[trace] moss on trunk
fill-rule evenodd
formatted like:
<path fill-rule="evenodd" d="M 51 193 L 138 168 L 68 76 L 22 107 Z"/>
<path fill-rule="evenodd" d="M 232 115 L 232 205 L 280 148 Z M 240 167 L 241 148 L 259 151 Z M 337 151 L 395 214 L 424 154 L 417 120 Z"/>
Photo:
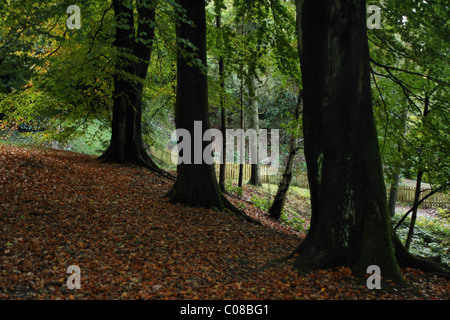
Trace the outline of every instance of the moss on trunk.
<path fill-rule="evenodd" d="M 383 278 L 402 283 L 402 276 L 394 255 L 390 224 L 381 163 L 371 101 L 369 69 L 369 54 L 365 26 L 365 1 L 329 1 L 298 1 L 301 18 L 302 52 L 302 70 L 304 94 L 304 110 L 303 115 L 305 150 L 311 195 L 312 214 L 310 228 L 305 240 L 295 251 L 299 255 L 294 265 L 303 270 L 341 266 L 350 266 L 361 277 L 370 265 L 380 266 Z"/>

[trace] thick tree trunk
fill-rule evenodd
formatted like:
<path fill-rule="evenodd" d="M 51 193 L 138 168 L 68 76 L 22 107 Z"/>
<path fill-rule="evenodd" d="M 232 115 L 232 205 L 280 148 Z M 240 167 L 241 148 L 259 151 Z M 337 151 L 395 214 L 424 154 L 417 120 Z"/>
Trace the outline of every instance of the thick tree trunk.
<path fill-rule="evenodd" d="M 107 150 L 99 157 L 102 161 L 109 162 L 128 163 L 146 167 L 159 172 L 160 170 L 147 153 L 144 147 L 142 139 L 141 122 L 142 117 L 141 102 L 141 90 L 134 85 L 116 77 L 114 94 L 115 94 L 113 111 L 112 134 L 110 144 Z"/>
<path fill-rule="evenodd" d="M 190 134 L 190 148 L 191 152 L 190 163 L 180 163 L 177 167 L 178 176 L 175 183 L 167 195 L 172 203 L 180 203 L 191 206 L 205 207 L 209 208 L 214 207 L 220 210 L 227 208 L 251 220 L 231 204 L 223 194 L 218 185 L 213 164 L 206 163 L 203 157 L 203 151 L 210 142 L 201 141 L 194 141 L 194 121 L 200 121 L 202 125 L 201 135 L 210 128 L 208 113 L 207 70 L 201 66 L 192 64 L 190 58 L 186 58 L 183 54 L 192 49 L 186 48 L 179 48 L 177 60 L 177 91 L 175 117 L 176 129 L 186 129 Z M 177 26 L 177 38 L 187 40 L 196 47 L 196 57 L 206 67 L 206 30 L 205 1 L 179 0 L 178 2 L 185 13 L 187 20 L 193 22 L 195 27 L 183 22 Z M 195 143 L 201 143 L 201 155 L 196 154 Z M 201 158 L 200 163 L 196 164 L 195 158 Z"/>
<path fill-rule="evenodd" d="M 391 233 L 392 229 L 388 212 L 384 180 L 372 108 L 369 70 L 369 54 L 366 30 L 366 1 L 297 0 L 297 8 L 300 12 L 299 30 L 303 40 L 301 52 L 304 99 L 303 121 L 305 152 L 311 196 L 312 214 L 310 228 L 305 239 L 295 251 L 298 255 L 294 265 L 301 270 L 336 267 L 341 265 L 350 266 L 356 274 L 363 275 L 371 264 L 381 267 L 382 278 L 402 282 L 402 276 L 394 255 Z"/>
<path fill-rule="evenodd" d="M 279 184 L 278 189 L 271 207 L 268 212 L 271 217 L 278 220 L 281 216 L 284 205 L 289 188 L 293 173 L 293 166 L 295 157 L 298 149 L 297 142 L 297 138 L 293 134 L 290 139 L 290 149 L 285 169 L 281 180 Z M 294 117 L 296 121 L 299 119 L 301 111 L 302 101 L 302 95 L 300 94 L 298 99 L 296 108 L 294 113 Z"/>
<path fill-rule="evenodd" d="M 125 5 L 121 0 L 115 0 L 113 3 L 116 20 L 122 22 L 116 26 L 116 38 L 114 44 L 118 51 L 114 81 L 114 101 L 113 110 L 112 133 L 109 147 L 99 158 L 106 162 L 128 163 L 146 167 L 158 172 L 163 173 L 149 156 L 144 147 L 142 139 L 142 105 L 143 81 L 147 75 L 148 63 L 151 52 L 151 45 L 154 35 L 152 24 L 155 18 L 155 8 L 149 8 L 151 1 L 145 1 L 141 0 L 137 2 L 138 22 L 137 37 L 141 40 L 136 42 L 133 14 L 133 8 L 131 4 Z M 134 55 L 134 59 L 129 57 Z"/>
<path fill-rule="evenodd" d="M 201 154 L 201 163 L 195 164 L 194 158 L 195 148 L 194 121 L 201 121 L 202 125 L 201 137 L 210 127 L 208 112 L 207 77 L 205 72 L 200 65 L 192 65 L 192 61 L 183 55 L 190 51 L 189 48 L 180 47 L 177 60 L 177 91 L 175 117 L 176 129 L 186 129 L 190 134 L 191 163 L 180 163 L 177 167 L 177 180 L 168 194 L 171 202 L 180 203 L 193 206 L 215 207 L 222 210 L 224 207 L 220 190 L 218 186 L 213 165 L 205 163 Z M 195 1 L 179 0 L 178 2 L 185 11 L 186 19 L 194 22 L 195 28 L 183 22 L 177 27 L 177 38 L 187 40 L 197 48 L 197 58 L 206 66 L 206 33 L 205 4 L 201 1 Z M 202 153 L 207 143 L 202 141 Z"/>

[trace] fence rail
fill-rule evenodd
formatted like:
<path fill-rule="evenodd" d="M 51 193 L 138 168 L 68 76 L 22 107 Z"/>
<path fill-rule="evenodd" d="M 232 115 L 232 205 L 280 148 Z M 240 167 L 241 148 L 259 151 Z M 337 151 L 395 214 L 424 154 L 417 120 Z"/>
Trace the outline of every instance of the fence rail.
<path fill-rule="evenodd" d="M 431 196 L 422 202 L 421 207 L 428 208 L 434 208 L 438 207 L 443 208 L 450 208 L 450 195 L 442 193 L 436 193 Z M 406 203 L 414 203 L 415 192 L 416 188 L 413 186 L 399 186 L 398 195 L 398 201 Z M 431 190 L 422 188 L 420 198 L 422 198 L 431 192 Z"/>
<path fill-rule="evenodd" d="M 450 194 L 436 193 L 435 194 L 426 199 L 420 206 L 424 208 L 434 208 L 438 207 L 443 208 L 450 208 Z M 398 202 L 412 204 L 414 200 L 415 188 L 414 186 L 406 186 L 400 185 L 398 191 Z M 278 184 L 282 177 L 282 167 L 277 174 L 267 175 L 270 166 L 260 165 L 262 183 Z M 306 172 L 302 171 L 297 171 L 293 173 L 291 185 L 303 188 L 309 188 L 307 176 Z M 172 163 L 170 151 L 151 147 L 150 150 L 154 156 L 164 163 L 168 164 Z M 226 167 L 225 178 L 232 180 L 238 180 L 239 170 L 239 164 L 235 163 L 227 163 Z M 249 181 L 251 174 L 251 164 L 243 164 L 243 181 Z M 426 196 L 431 190 L 422 189 L 421 197 Z M 217 178 L 219 175 L 219 171 L 220 165 L 216 164 L 215 167 Z M 387 188 L 387 193 L 389 193 L 389 188 Z"/>

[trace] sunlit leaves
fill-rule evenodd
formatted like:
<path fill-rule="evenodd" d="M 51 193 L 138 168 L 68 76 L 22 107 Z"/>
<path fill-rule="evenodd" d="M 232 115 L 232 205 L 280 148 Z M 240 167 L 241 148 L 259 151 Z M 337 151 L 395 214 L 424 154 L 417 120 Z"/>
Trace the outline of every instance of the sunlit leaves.
<path fill-rule="evenodd" d="M 448 5 L 443 1 L 394 1 L 384 1 L 382 10 L 383 24 L 381 29 L 368 31 L 369 40 L 373 62 L 373 94 L 376 113 L 379 117 L 378 128 L 381 148 L 389 179 L 400 167 L 404 176 L 414 178 L 419 170 L 425 172 L 425 180 L 436 186 L 446 185 L 450 179 L 448 168 L 449 140 L 450 125 L 448 115 L 448 106 L 450 83 L 450 70 L 448 66 L 449 51 L 448 46 L 448 21 L 449 14 Z M 430 112 L 425 119 L 424 114 L 426 99 L 429 99 L 428 106 Z"/>

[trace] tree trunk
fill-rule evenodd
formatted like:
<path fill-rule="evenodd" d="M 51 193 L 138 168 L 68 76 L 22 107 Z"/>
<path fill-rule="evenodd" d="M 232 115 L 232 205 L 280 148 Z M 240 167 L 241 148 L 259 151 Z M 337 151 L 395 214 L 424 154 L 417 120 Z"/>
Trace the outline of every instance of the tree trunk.
<path fill-rule="evenodd" d="M 419 171 L 417 176 L 415 192 L 414 203 L 414 208 L 412 212 L 411 218 L 410 225 L 405 243 L 405 247 L 408 251 L 409 250 L 412 239 L 415 223 L 417 216 L 418 205 L 417 207 L 416 205 L 420 198 L 421 188 L 421 184 L 423 173 L 423 171 Z"/>
<path fill-rule="evenodd" d="M 219 58 L 219 72 L 220 96 L 221 122 L 221 126 L 223 138 L 222 144 L 221 157 L 222 161 L 220 165 L 219 176 L 219 187 L 222 192 L 226 193 L 225 180 L 226 182 L 226 151 L 227 137 L 226 133 L 227 125 L 227 113 L 224 104 L 225 81 L 224 76 L 224 60 L 221 55 Z M 221 30 L 221 9 L 220 4 L 216 1 L 215 5 L 216 5 L 217 16 L 216 17 L 216 26 L 219 31 Z"/>
<path fill-rule="evenodd" d="M 136 40 L 133 16 L 134 12 L 132 4 L 125 5 L 121 0 L 114 0 L 113 3 L 116 20 L 122 22 L 116 26 L 116 37 L 114 44 L 118 51 L 116 63 L 116 71 L 114 77 L 114 90 L 113 94 L 114 100 L 113 110 L 112 133 L 109 147 L 99 158 L 106 162 L 130 163 L 149 168 L 160 173 L 164 173 L 154 162 L 147 153 L 144 147 L 142 137 L 142 105 L 143 81 L 147 74 L 148 65 L 151 53 L 151 46 L 154 35 L 154 29 L 151 24 L 155 18 L 155 10 L 150 1 L 137 1 L 138 23 L 137 37 L 140 41 Z M 134 55 L 135 59 L 129 58 Z M 133 80 L 134 76 L 138 80 Z"/>
<path fill-rule="evenodd" d="M 396 174 L 394 183 L 391 184 L 389 193 L 388 208 L 390 216 L 393 217 L 395 216 L 395 209 L 398 196 L 398 191 L 400 180 L 400 174 Z"/>
<path fill-rule="evenodd" d="M 414 207 L 411 218 L 410 226 L 408 232 L 407 238 L 405 243 L 405 247 L 408 251 L 409 250 L 414 230 L 415 223 L 417 216 L 417 212 L 418 208 L 417 204 L 420 198 L 421 188 L 422 177 L 424 172 L 420 169 L 418 172 L 416 183 L 414 203 Z M 423 115 L 422 119 L 423 123 L 423 125 L 425 125 L 426 119 L 429 112 L 429 97 L 427 93 L 425 97 L 425 102 Z M 423 148 L 423 144 L 422 144 L 419 149 L 419 154 L 420 152 L 421 154 Z M 420 158 L 420 154 L 419 155 Z"/>
<path fill-rule="evenodd" d="M 400 182 L 401 177 L 400 174 L 401 165 L 396 165 L 395 168 L 396 173 L 395 175 L 394 182 L 390 187 L 388 206 L 391 218 L 395 216 L 395 208 L 398 196 L 398 190 Z M 402 135 L 403 137 L 406 132 L 406 125 L 407 115 L 408 113 L 406 107 L 401 116 L 403 130 L 402 131 Z M 397 152 L 400 153 L 402 152 L 402 147 L 404 142 L 402 137 L 402 139 L 398 142 L 397 147 Z"/>
<path fill-rule="evenodd" d="M 295 251 L 299 255 L 293 265 L 302 270 L 350 266 L 356 274 L 363 275 L 369 265 L 378 265 L 382 271 L 382 277 L 397 282 L 404 282 L 394 254 L 391 234 L 392 228 L 388 212 L 384 180 L 372 107 L 369 68 L 369 54 L 366 30 L 366 1 L 297 0 L 297 10 L 300 10 L 299 33 L 302 37 L 301 61 L 304 95 L 303 121 L 305 153 L 311 197 L 312 214 L 310 227 L 307 236 Z"/>
<path fill-rule="evenodd" d="M 223 137 L 222 146 L 221 157 L 222 161 L 220 165 L 219 180 L 219 186 L 222 192 L 226 193 L 225 180 L 226 182 L 226 165 L 227 165 L 226 161 L 227 155 L 226 151 L 227 139 L 226 131 L 227 127 L 227 112 L 222 99 L 221 102 L 221 125 Z M 223 60 L 221 59 L 220 63 L 218 64 L 222 66 L 222 75 L 223 73 Z M 224 89 L 223 86 L 223 82 L 222 85 L 222 89 Z"/>
<path fill-rule="evenodd" d="M 243 132 L 245 131 L 245 127 L 244 108 L 244 91 L 243 93 L 244 88 L 243 83 L 243 79 L 241 79 L 240 98 L 240 108 L 241 106 L 240 115 L 240 126 Z M 245 150 L 241 150 L 239 149 L 241 153 L 239 155 L 239 168 L 238 181 L 238 185 L 241 189 L 243 186 L 243 175 L 245 159 Z M 243 73 L 242 76 L 243 78 Z"/>
<path fill-rule="evenodd" d="M 196 154 L 195 144 L 200 142 L 195 140 L 194 127 L 194 121 L 200 121 L 202 125 L 202 134 L 211 127 L 208 114 L 208 106 L 207 79 L 206 68 L 193 64 L 190 57 L 195 51 L 197 59 L 206 67 L 206 30 L 205 1 L 179 0 L 178 2 L 184 11 L 187 21 L 192 21 L 195 27 L 183 22 L 178 25 L 176 30 L 178 39 L 186 39 L 198 49 L 194 51 L 190 48 L 179 48 L 177 58 L 177 93 L 175 111 L 175 121 L 177 129 L 186 129 L 190 135 L 190 148 L 191 152 L 190 163 L 180 163 L 177 167 L 177 180 L 167 195 L 171 203 L 180 203 L 190 206 L 205 207 L 209 208 L 214 207 L 220 210 L 227 208 L 246 217 L 243 213 L 233 206 L 222 193 L 218 185 L 214 168 L 214 164 L 209 164 L 204 161 L 203 151 L 209 143 L 202 140 L 200 154 Z M 194 158 L 201 159 L 199 163 Z"/>
<path fill-rule="evenodd" d="M 288 157 L 286 166 L 283 174 L 282 179 L 279 184 L 277 193 L 271 206 L 268 212 L 271 217 L 278 220 L 281 216 L 284 205 L 289 188 L 293 173 L 292 173 L 295 156 L 298 149 L 296 136 L 293 134 L 290 139 L 290 149 Z M 297 121 L 300 117 L 302 102 L 302 94 L 300 94 L 298 99 L 297 104 L 294 115 L 294 119 Z"/>
<path fill-rule="evenodd" d="M 253 75 L 250 81 L 249 95 L 250 99 L 249 103 L 250 109 L 250 118 L 249 129 L 254 129 L 256 132 L 256 141 L 253 141 L 253 139 L 250 139 L 250 149 L 255 151 L 253 155 L 255 159 L 252 159 L 251 168 L 251 175 L 248 184 L 256 186 L 262 186 L 258 151 L 259 145 L 259 115 L 258 100 L 257 102 Z"/>

